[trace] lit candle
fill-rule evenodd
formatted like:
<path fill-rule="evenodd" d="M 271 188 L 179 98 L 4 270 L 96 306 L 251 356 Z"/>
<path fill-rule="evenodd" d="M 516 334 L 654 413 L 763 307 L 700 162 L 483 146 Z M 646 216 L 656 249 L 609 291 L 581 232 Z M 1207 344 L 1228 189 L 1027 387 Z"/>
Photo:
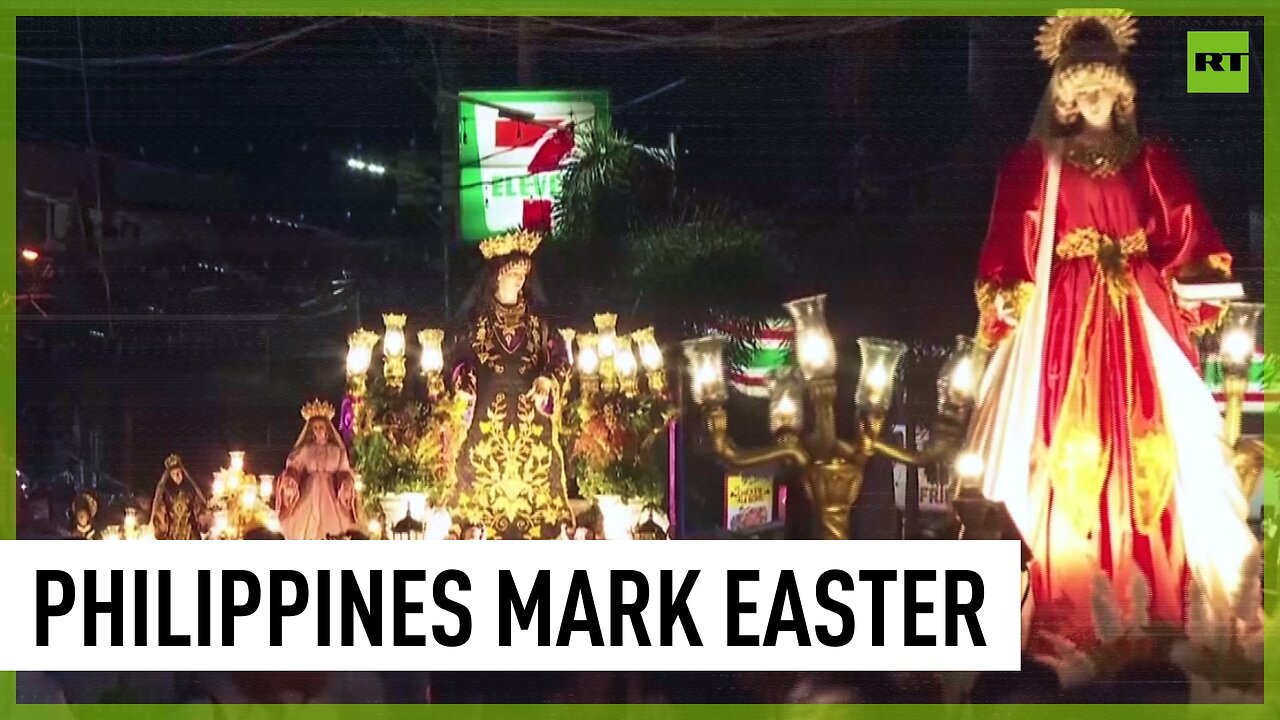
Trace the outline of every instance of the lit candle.
<path fill-rule="evenodd" d="M 1241 365 L 1248 363 L 1252 360 L 1254 349 L 1254 337 L 1249 333 L 1239 329 L 1233 329 L 1224 334 L 1220 343 L 1221 351 L 1229 360 Z"/>
<path fill-rule="evenodd" d="M 244 469 L 245 452 L 241 451 L 233 451 L 229 453 L 230 457 L 230 470 L 234 473 L 242 473 Z"/>
<path fill-rule="evenodd" d="M 215 498 L 221 497 L 224 493 L 226 488 L 226 484 L 223 472 L 219 471 L 214 473 L 214 477 L 212 485 L 212 493 Z"/>
<path fill-rule="evenodd" d="M 274 476 L 270 475 L 259 476 L 259 494 L 265 499 L 269 499 L 273 493 L 274 487 Z"/>
<path fill-rule="evenodd" d="M 258 498 L 258 490 L 255 484 L 247 484 L 241 493 L 240 499 L 242 507 L 247 510 L 252 508 L 257 504 Z"/>
<path fill-rule="evenodd" d="M 969 396 L 973 393 L 975 382 L 974 361 L 969 355 L 960 359 L 957 363 L 952 374 L 950 386 L 951 390 L 960 396 Z"/>
<path fill-rule="evenodd" d="M 966 451 L 958 455 L 955 462 L 955 469 L 957 476 L 963 479 L 974 479 L 982 475 L 985 465 L 982 457 L 975 452 L 971 451 Z"/>
<path fill-rule="evenodd" d="M 126 508 L 124 516 L 124 526 L 126 531 L 131 532 L 137 528 L 137 508 Z"/>
<path fill-rule="evenodd" d="M 227 534 L 229 529 L 228 515 L 225 510 L 220 510 L 215 513 L 212 531 L 217 536 L 221 536 Z"/>
<path fill-rule="evenodd" d="M 787 394 L 781 397 L 775 407 L 776 419 L 777 424 L 782 427 L 794 427 L 796 423 L 797 406 L 791 395 Z"/>

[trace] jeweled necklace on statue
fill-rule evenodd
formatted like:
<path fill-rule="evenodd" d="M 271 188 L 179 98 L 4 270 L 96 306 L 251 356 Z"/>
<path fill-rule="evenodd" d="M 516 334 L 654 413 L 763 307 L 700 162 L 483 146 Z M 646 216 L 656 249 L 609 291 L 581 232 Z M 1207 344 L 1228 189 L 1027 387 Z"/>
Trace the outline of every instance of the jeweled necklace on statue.
<path fill-rule="evenodd" d="M 1139 139 L 1128 134 L 1118 135 L 1113 133 L 1102 140 L 1084 140 L 1077 136 L 1069 138 L 1065 141 L 1064 160 L 1094 177 L 1108 177 L 1116 174 L 1131 162 L 1141 148 Z"/>
<path fill-rule="evenodd" d="M 495 299 L 493 305 L 495 318 L 504 349 L 509 353 L 514 353 L 516 336 L 521 327 L 525 315 L 526 305 L 522 298 L 513 305 L 506 305 Z"/>

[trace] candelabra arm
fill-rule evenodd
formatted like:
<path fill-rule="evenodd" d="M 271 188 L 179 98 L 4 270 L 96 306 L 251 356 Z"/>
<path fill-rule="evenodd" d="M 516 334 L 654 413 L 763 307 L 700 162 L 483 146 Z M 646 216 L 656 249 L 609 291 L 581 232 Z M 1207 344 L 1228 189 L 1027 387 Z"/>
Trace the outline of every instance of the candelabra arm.
<path fill-rule="evenodd" d="M 871 454 L 880 455 L 901 463 L 917 467 L 928 466 L 954 457 L 961 448 L 967 427 L 966 413 L 962 411 L 940 412 L 932 426 L 931 440 L 923 450 L 914 450 L 881 440 L 877 431 L 872 435 L 870 440 Z"/>
<path fill-rule="evenodd" d="M 728 435 L 728 422 L 727 413 L 721 405 L 708 409 L 706 416 L 707 432 L 712 441 L 715 453 L 725 464 L 734 469 L 742 469 L 779 462 L 788 462 L 801 467 L 807 466 L 810 461 L 809 455 L 800 445 L 798 437 L 794 433 L 785 431 L 778 434 L 777 444 L 772 447 L 752 449 L 739 449 Z"/>
<path fill-rule="evenodd" d="M 1223 386 L 1225 398 L 1224 423 L 1224 441 L 1229 448 L 1236 448 L 1239 442 L 1242 430 L 1244 397 L 1248 387 L 1248 378 L 1229 374 L 1223 379 Z"/>
<path fill-rule="evenodd" d="M 835 404 L 837 393 L 837 387 L 834 377 L 810 381 L 808 389 L 814 413 L 814 427 L 808 438 L 808 446 L 818 459 L 827 459 L 841 452 L 841 443 L 836 433 Z"/>

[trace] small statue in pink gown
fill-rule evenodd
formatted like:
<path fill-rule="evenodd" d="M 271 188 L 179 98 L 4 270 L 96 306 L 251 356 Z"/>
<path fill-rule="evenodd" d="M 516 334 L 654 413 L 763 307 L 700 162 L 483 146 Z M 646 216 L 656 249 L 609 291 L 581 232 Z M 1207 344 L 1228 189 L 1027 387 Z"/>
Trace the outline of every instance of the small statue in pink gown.
<path fill-rule="evenodd" d="M 329 535 L 338 535 L 360 526 L 360 501 L 344 444 L 332 423 L 334 408 L 329 403 L 313 401 L 303 406 L 302 415 L 306 422 L 278 480 L 275 503 L 283 534 L 289 539 L 324 539 Z"/>

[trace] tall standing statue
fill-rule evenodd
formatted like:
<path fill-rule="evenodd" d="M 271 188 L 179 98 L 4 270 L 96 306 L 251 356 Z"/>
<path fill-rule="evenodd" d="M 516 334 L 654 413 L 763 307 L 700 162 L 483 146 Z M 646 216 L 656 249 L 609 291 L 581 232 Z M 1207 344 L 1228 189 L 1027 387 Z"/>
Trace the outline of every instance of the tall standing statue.
<path fill-rule="evenodd" d="M 1183 628 L 1190 600 L 1228 615 L 1241 585 L 1242 567 L 1255 546 L 1216 405 L 1200 377 L 1192 331 L 1215 314 L 1214 308 L 1179 304 L 1170 282 L 1230 277 L 1231 259 L 1182 165 L 1168 147 L 1139 137 L 1135 124 L 1136 88 L 1122 61 L 1136 39 L 1132 17 L 1052 17 L 1041 30 L 1037 49 L 1054 70 L 1031 139 L 1003 163 L 979 268 L 980 339 L 992 351 L 971 430 L 970 446 L 982 456 L 984 494 L 1006 504 L 1035 555 L 1030 570 L 1033 603 L 1026 615 L 1034 627 L 1086 644 L 1096 641 L 1090 604 L 1101 576 L 1122 608 L 1148 607 L 1152 622 Z"/>
<path fill-rule="evenodd" d="M 542 297 L 531 277 L 533 257 L 542 237 L 522 230 L 486 240 L 479 247 L 487 263 L 483 274 L 464 305 L 466 323 L 455 342 L 452 355 L 454 391 L 472 399 L 467 430 L 454 464 L 456 476 L 450 509 L 464 531 L 481 527 L 487 536 L 511 539 L 550 539 L 556 537 L 562 524 L 573 525 L 568 503 L 564 459 L 554 415 L 560 402 L 558 393 L 569 373 L 567 354 L 541 312 Z"/>
<path fill-rule="evenodd" d="M 181 458 L 177 455 L 169 455 L 164 462 L 164 472 L 158 481 L 152 503 L 150 523 L 156 540 L 199 540 L 202 536 L 202 525 L 207 507 L 206 501 L 186 470 Z"/>
<path fill-rule="evenodd" d="M 276 511 L 286 539 L 324 540 L 330 535 L 340 535 L 351 529 L 360 529 L 360 500 L 346 449 L 332 422 L 335 412 L 331 404 L 317 400 L 308 403 L 302 407 L 303 429 L 277 482 L 275 495 Z"/>

